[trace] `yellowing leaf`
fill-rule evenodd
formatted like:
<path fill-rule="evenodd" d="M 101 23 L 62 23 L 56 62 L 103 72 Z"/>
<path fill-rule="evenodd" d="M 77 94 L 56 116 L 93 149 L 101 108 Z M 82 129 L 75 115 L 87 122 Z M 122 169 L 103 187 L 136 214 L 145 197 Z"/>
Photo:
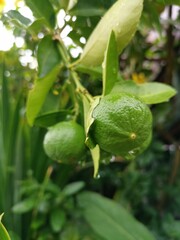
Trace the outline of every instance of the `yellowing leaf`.
<path fill-rule="evenodd" d="M 113 30 L 115 33 L 117 43 L 118 53 L 120 53 L 129 42 L 132 38 L 136 30 L 141 14 L 143 6 L 143 0 L 118 0 L 106 13 L 97 26 L 89 38 L 87 43 L 81 56 L 80 63 L 85 65 L 94 66 L 100 65 L 103 62 L 104 54 L 110 34 Z"/>

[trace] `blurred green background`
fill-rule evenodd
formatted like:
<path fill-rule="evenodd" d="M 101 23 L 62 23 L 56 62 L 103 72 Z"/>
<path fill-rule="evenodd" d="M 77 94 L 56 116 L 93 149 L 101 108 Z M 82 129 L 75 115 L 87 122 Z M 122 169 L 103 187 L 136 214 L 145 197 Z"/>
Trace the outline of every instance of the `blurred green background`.
<path fill-rule="evenodd" d="M 36 126 L 31 127 L 27 124 L 26 115 L 26 105 L 27 95 L 37 74 L 37 47 L 42 38 L 49 33 L 41 19 L 31 18 L 31 23 L 22 18 L 23 10 L 28 20 L 31 15 L 22 1 L 16 1 L 16 12 L 12 12 L 5 8 L 1 12 L 1 23 L 13 34 L 12 47 L 5 50 L 1 46 L 0 57 L 0 181 L 1 186 L 0 195 L 0 213 L 5 212 L 3 220 L 13 239 L 36 239 L 40 240 L 61 239 L 68 240 L 89 239 L 104 239 L 93 231 L 87 222 L 82 221 L 81 210 L 77 207 L 76 198 L 81 190 L 96 192 L 120 204 L 149 229 L 158 240 L 180 240 L 180 125 L 180 97 L 179 93 L 169 102 L 156 105 L 151 107 L 154 119 L 153 124 L 153 140 L 148 149 L 131 164 L 113 156 L 109 158 L 104 152 L 98 178 L 93 179 L 93 165 L 88 151 L 85 157 L 86 163 L 82 165 L 58 165 L 45 155 L 42 144 L 46 128 L 37 122 Z M 136 81 L 159 81 L 170 85 L 180 91 L 180 30 L 179 1 L 145 0 L 143 13 L 136 35 L 123 52 L 119 58 L 119 67 L 124 78 Z M 57 28 L 61 31 L 61 36 L 67 47 L 73 61 L 78 58 L 88 37 L 104 13 L 116 1 L 102 0 L 88 0 L 70 1 L 51 0 L 55 15 L 58 20 Z M 66 87 L 67 71 L 63 67 L 57 82 L 55 82 L 48 96 L 48 100 L 42 109 L 42 113 L 48 112 L 49 108 L 55 111 L 61 108 L 72 108 Z M 83 84 L 93 96 L 101 93 L 102 83 L 98 68 L 87 75 L 87 70 L 80 69 L 79 73 Z M 6 40 L 5 35 L 1 34 L 1 38 L 5 45 Z"/>

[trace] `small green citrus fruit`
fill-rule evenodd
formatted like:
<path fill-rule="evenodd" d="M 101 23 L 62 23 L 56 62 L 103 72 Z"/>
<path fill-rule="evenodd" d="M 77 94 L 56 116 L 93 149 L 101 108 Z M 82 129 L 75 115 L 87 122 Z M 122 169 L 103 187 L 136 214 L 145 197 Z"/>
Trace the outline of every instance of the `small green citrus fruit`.
<path fill-rule="evenodd" d="M 77 159 L 82 157 L 83 152 L 85 148 L 85 135 L 83 127 L 73 121 L 68 121 L 70 122 L 61 122 L 55 125 L 49 129 L 45 136 L 44 141 L 44 149 L 47 155 L 52 159 L 61 162 L 67 163 L 72 162 Z"/>
<path fill-rule="evenodd" d="M 119 155 L 127 159 L 133 159 L 140 153 L 146 149 L 151 139 L 152 125 L 152 116 L 148 106 L 136 97 L 132 95 L 124 93 L 117 94 L 110 94 L 102 98 L 98 104 L 93 111 L 92 115 L 94 119 L 94 122 L 90 131 L 90 136 L 95 143 L 99 145 L 101 149 L 116 155 Z"/>

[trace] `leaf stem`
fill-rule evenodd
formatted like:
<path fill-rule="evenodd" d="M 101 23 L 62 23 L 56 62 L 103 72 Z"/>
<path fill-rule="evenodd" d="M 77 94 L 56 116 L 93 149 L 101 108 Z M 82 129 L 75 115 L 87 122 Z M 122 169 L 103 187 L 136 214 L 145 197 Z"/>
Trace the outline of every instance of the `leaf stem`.
<path fill-rule="evenodd" d="M 69 71 L 70 73 L 70 75 L 76 86 L 76 90 L 80 95 L 84 95 L 88 100 L 90 102 L 94 101 L 93 100 L 93 97 L 91 96 L 87 90 L 81 83 L 78 75 L 73 68 L 73 66 L 70 62 L 70 57 L 66 47 L 64 44 L 64 43 L 59 35 L 57 35 L 56 34 L 55 39 L 59 41 L 58 47 L 63 60 L 65 65 Z"/>

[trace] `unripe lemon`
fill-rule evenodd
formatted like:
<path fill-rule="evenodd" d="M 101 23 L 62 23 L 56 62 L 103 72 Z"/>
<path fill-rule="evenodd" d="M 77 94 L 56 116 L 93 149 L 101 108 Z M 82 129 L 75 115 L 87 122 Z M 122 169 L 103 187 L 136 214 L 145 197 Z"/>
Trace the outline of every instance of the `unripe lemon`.
<path fill-rule="evenodd" d="M 44 141 L 44 149 L 47 155 L 52 159 L 57 161 L 66 163 L 68 162 L 72 162 L 75 160 L 77 160 L 82 157 L 83 152 L 85 148 L 85 135 L 83 127 L 73 121 L 68 121 L 70 122 L 61 122 L 55 125 L 49 129 L 45 136 Z"/>
<path fill-rule="evenodd" d="M 90 135 L 94 142 L 100 146 L 100 148 L 104 150 L 113 154 L 121 156 L 127 159 L 131 159 L 135 158 L 138 154 L 145 150 L 149 143 L 151 139 L 152 125 L 152 117 L 151 112 L 146 104 L 145 104 L 135 96 L 124 93 L 117 94 L 110 94 L 102 98 L 98 104 L 93 111 L 92 116 L 94 118 L 94 122 L 90 131 Z"/>

